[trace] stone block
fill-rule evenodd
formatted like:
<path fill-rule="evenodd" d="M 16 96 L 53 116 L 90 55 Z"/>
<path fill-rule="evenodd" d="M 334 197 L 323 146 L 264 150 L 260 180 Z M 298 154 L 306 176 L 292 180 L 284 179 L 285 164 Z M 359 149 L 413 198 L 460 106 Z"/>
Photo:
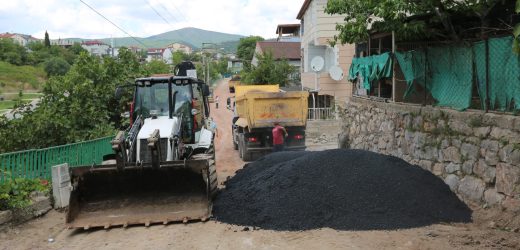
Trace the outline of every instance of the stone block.
<path fill-rule="evenodd" d="M 472 144 L 467 143 L 463 143 L 460 150 L 462 157 L 463 155 L 466 159 L 470 159 L 475 160 L 478 158 L 479 154 L 479 148 L 476 146 Z"/>
<path fill-rule="evenodd" d="M 452 146 L 442 150 L 443 160 L 443 161 L 447 162 L 462 163 L 462 160 L 461 155 L 457 147 Z"/>
<path fill-rule="evenodd" d="M 506 156 L 508 164 L 509 163 L 515 165 L 520 165 L 520 150 L 516 149 L 517 150 L 513 150 L 510 154 Z"/>
<path fill-rule="evenodd" d="M 487 183 L 494 183 L 495 181 L 496 174 L 496 170 L 495 168 L 488 165 L 484 160 L 480 159 L 474 166 L 473 172 L 479 177 Z"/>
<path fill-rule="evenodd" d="M 486 163 L 489 165 L 494 166 L 498 164 L 499 160 L 499 158 L 497 152 L 495 152 L 487 150 L 484 155 Z"/>
<path fill-rule="evenodd" d="M 451 174 L 445 178 L 445 182 L 450 188 L 453 192 L 456 192 L 458 188 L 459 184 L 459 177 L 455 175 Z"/>
<path fill-rule="evenodd" d="M 491 131 L 491 127 L 487 126 L 489 127 L 483 127 L 473 128 L 474 134 L 474 135 L 478 137 L 483 138 L 487 137 L 490 133 Z"/>
<path fill-rule="evenodd" d="M 461 170 L 461 165 L 459 164 L 457 164 L 450 162 L 445 168 L 446 173 L 451 174 L 456 173 L 456 172 Z"/>
<path fill-rule="evenodd" d="M 443 163 L 438 163 L 434 164 L 434 165 L 432 169 L 432 173 L 437 176 L 442 176 L 444 174 L 445 168 Z"/>
<path fill-rule="evenodd" d="M 4 211 L 0 211 L 0 225 L 2 225 L 10 222 L 13 218 L 12 212 L 10 210 L 6 210 Z"/>
<path fill-rule="evenodd" d="M 497 127 L 493 127 L 490 134 L 491 137 L 498 140 L 503 139 L 507 139 L 509 142 L 514 143 L 520 142 L 519 134 L 512 131 L 508 129 L 505 129 Z"/>
<path fill-rule="evenodd" d="M 477 178 L 470 176 L 465 176 L 460 182 L 459 184 L 458 191 L 461 196 L 465 199 L 480 203 L 482 200 L 484 193 L 485 187 L 485 183 L 481 180 Z"/>
<path fill-rule="evenodd" d="M 462 143 L 462 141 L 461 140 L 456 138 L 452 138 L 451 140 L 451 144 L 456 147 L 459 148 L 461 147 Z"/>
<path fill-rule="evenodd" d="M 435 124 L 431 122 L 425 122 L 423 128 L 424 131 L 427 132 L 431 132 L 435 130 L 437 128 Z"/>
<path fill-rule="evenodd" d="M 489 206 L 493 206 L 499 204 L 504 200 L 505 196 L 502 194 L 498 193 L 496 189 L 492 188 L 487 190 L 484 193 L 484 200 Z"/>
<path fill-rule="evenodd" d="M 424 169 L 430 171 L 432 171 L 432 168 L 433 162 L 426 160 L 420 160 L 418 164 L 418 166 L 419 166 Z"/>
<path fill-rule="evenodd" d="M 496 167 L 496 187 L 498 192 L 505 194 L 509 196 L 513 196 L 518 193 L 518 186 L 520 183 L 520 168 L 506 163 L 499 163 Z"/>
<path fill-rule="evenodd" d="M 466 135 L 470 135 L 473 134 L 473 130 L 472 129 L 469 125 L 464 122 L 463 122 L 456 120 L 450 120 L 448 123 L 449 127 L 456 132 Z"/>
<path fill-rule="evenodd" d="M 481 141 L 482 140 L 476 137 L 467 137 L 463 140 L 466 142 L 474 145 L 480 145 Z"/>
<path fill-rule="evenodd" d="M 508 144 L 501 149 L 500 150 L 498 154 L 500 161 L 505 162 L 511 163 L 509 158 L 511 157 L 511 153 L 512 153 L 514 149 L 512 144 Z"/>
<path fill-rule="evenodd" d="M 474 160 L 468 160 L 463 163 L 462 168 L 461 168 L 463 173 L 467 175 L 471 175 L 473 173 L 473 169 L 475 162 Z"/>
<path fill-rule="evenodd" d="M 499 148 L 499 142 L 494 140 L 482 140 L 480 146 L 483 150 L 484 149 L 494 152 L 498 152 Z"/>

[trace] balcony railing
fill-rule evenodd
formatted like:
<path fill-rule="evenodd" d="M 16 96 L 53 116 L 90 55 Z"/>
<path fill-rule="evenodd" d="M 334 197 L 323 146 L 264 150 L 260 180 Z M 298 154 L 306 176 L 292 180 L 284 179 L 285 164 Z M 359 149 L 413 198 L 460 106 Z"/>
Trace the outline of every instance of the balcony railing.
<path fill-rule="evenodd" d="M 308 120 L 334 120 L 336 119 L 336 115 L 333 107 L 330 107 L 326 108 L 309 108 L 308 116 Z"/>

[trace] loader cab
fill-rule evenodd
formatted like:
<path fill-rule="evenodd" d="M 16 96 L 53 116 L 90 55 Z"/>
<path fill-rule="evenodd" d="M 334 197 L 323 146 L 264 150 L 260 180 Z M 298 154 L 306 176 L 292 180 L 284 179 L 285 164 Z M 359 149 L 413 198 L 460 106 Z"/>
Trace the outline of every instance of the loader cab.
<path fill-rule="evenodd" d="M 136 80 L 133 102 L 133 109 L 131 113 L 133 118 L 141 116 L 143 120 L 147 118 L 164 117 L 174 117 L 181 118 L 183 126 L 182 130 L 184 135 L 183 138 L 185 143 L 193 143 L 195 133 L 201 129 L 205 119 L 209 114 L 209 106 L 207 103 L 207 96 L 209 89 L 205 83 L 194 78 L 184 77 L 155 77 L 151 78 L 140 78 Z"/>

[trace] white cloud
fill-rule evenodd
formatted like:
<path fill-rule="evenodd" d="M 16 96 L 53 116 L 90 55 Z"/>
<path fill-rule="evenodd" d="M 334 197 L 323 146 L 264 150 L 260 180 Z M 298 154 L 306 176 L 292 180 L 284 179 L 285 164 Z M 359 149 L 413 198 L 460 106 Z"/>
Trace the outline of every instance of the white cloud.
<path fill-rule="evenodd" d="M 82 0 L 87 3 L 133 36 L 145 37 L 185 27 L 192 27 L 221 32 L 245 35 L 260 35 L 267 38 L 276 36 L 275 29 L 277 24 L 299 22 L 295 18 L 304 0 L 179 0 L 175 1 L 169 0 Z M 85 38 L 118 37 L 126 35 L 86 6 L 78 0 L 10 0 L 0 5 L 0 32 L 14 32 L 30 34 L 42 39 L 46 29 L 52 38 L 80 37 Z M 151 9 L 150 4 L 168 21 L 168 24 Z"/>

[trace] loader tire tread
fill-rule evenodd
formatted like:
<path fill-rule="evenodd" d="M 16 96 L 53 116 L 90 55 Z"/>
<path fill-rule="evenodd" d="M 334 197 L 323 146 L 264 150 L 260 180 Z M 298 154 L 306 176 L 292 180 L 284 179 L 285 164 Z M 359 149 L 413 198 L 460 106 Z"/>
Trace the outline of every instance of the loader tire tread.
<path fill-rule="evenodd" d="M 212 199 L 216 196 L 217 192 L 217 188 L 218 184 L 217 177 L 215 161 L 214 159 L 210 159 L 209 162 L 209 184 L 208 182 L 209 188 L 209 195 L 210 199 Z"/>

